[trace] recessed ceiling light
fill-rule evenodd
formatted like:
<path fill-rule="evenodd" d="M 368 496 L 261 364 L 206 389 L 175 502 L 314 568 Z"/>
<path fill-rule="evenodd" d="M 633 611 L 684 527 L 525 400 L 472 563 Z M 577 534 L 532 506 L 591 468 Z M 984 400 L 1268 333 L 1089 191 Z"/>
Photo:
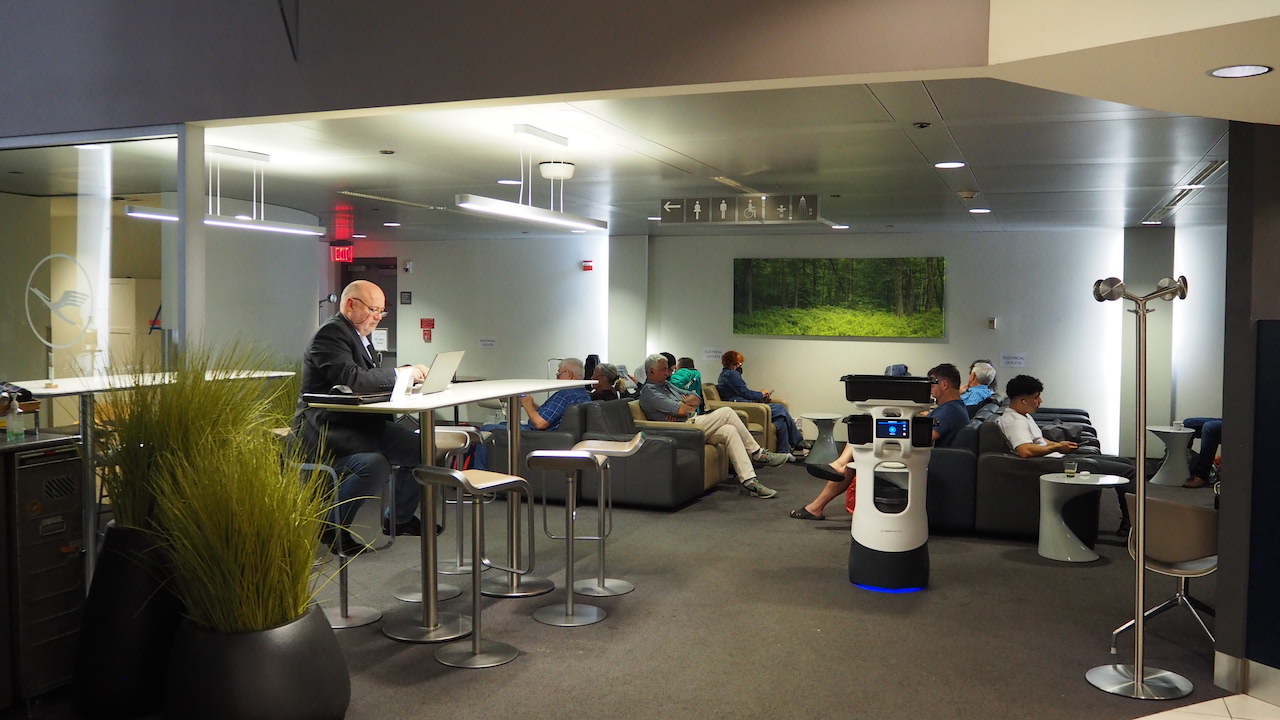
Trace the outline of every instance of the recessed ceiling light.
<path fill-rule="evenodd" d="M 987 214 L 993 212 L 988 208 L 970 208 L 969 212 L 973 214 Z"/>
<path fill-rule="evenodd" d="M 1207 186 L 1203 184 L 1186 184 L 1174 186 L 1174 189 L 1183 190 L 1192 190 L 1203 189 Z"/>
<path fill-rule="evenodd" d="M 400 223 L 396 222 L 385 222 L 382 224 L 386 227 L 400 227 L 401 225 Z"/>
<path fill-rule="evenodd" d="M 1160 225 L 1163 223 L 1157 220 L 1145 220 L 1140 223 L 1146 225 Z"/>
<path fill-rule="evenodd" d="M 1209 75 L 1220 78 L 1242 78 L 1258 76 L 1271 72 L 1272 68 L 1268 66 L 1260 65 L 1233 65 L 1231 66 L 1219 67 L 1208 72 Z"/>
<path fill-rule="evenodd" d="M 250 216 L 241 214 L 239 215 L 234 216 L 234 217 L 239 220 L 249 220 L 254 219 Z"/>
<path fill-rule="evenodd" d="M 831 225 L 831 230 L 845 230 L 850 229 L 848 225 L 837 224 L 835 225 Z"/>
<path fill-rule="evenodd" d="M 940 169 L 955 169 L 965 167 L 965 163 L 958 161 L 946 161 L 942 162 L 934 163 L 934 167 Z"/>
<path fill-rule="evenodd" d="M 353 233 L 352 238 L 360 239 L 368 237 L 367 236 L 363 234 L 354 234 Z"/>
<path fill-rule="evenodd" d="M 585 230 L 571 230 L 572 233 L 577 234 L 582 234 L 586 232 Z"/>
<path fill-rule="evenodd" d="M 513 179 L 500 179 L 496 182 L 499 184 L 506 185 L 522 185 L 522 181 Z"/>
<path fill-rule="evenodd" d="M 649 216 L 646 220 L 653 221 L 659 221 L 661 220 L 660 216 Z"/>
<path fill-rule="evenodd" d="M 395 150 L 386 149 L 382 149 L 384 150 L 379 150 L 379 153 L 385 155 L 391 155 L 395 154 Z"/>

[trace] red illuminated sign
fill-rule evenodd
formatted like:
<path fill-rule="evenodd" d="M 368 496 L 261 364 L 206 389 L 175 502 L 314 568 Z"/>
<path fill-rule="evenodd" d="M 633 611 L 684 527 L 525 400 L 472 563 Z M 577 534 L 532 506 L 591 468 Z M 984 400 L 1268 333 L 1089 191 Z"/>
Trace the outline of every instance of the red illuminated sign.
<path fill-rule="evenodd" d="M 354 246 L 342 246 L 330 245 L 331 257 L 331 261 L 336 262 L 350 263 L 354 261 Z"/>

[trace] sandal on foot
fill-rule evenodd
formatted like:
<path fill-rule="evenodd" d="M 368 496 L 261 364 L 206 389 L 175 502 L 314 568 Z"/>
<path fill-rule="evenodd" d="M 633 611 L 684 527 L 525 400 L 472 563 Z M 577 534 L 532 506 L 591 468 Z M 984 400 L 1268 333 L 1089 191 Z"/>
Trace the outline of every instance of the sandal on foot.
<path fill-rule="evenodd" d="M 806 467 L 808 473 L 813 476 L 827 481 L 840 483 L 844 481 L 845 477 L 841 474 L 837 473 L 827 464 L 809 464 Z"/>
<path fill-rule="evenodd" d="M 798 519 L 817 521 L 825 520 L 825 516 L 816 515 L 808 511 L 805 507 L 798 508 L 800 509 L 790 511 L 789 515 L 793 518 Z"/>

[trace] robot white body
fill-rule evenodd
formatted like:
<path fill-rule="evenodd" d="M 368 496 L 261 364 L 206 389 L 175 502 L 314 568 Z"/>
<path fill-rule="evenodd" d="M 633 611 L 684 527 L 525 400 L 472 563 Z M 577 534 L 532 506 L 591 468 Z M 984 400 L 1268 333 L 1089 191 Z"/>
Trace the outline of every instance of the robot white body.
<path fill-rule="evenodd" d="M 928 520 L 926 510 L 926 478 L 932 443 L 932 419 L 917 416 L 928 404 L 911 400 L 871 399 L 855 403 L 866 415 L 849 417 L 849 440 L 853 447 L 856 473 L 856 505 L 852 516 L 849 576 L 851 582 L 865 589 L 902 592 L 927 587 L 929 570 L 928 541 Z M 877 470 L 894 476 L 893 484 L 906 491 L 906 505 L 891 504 L 885 497 L 878 508 L 875 477 Z"/>

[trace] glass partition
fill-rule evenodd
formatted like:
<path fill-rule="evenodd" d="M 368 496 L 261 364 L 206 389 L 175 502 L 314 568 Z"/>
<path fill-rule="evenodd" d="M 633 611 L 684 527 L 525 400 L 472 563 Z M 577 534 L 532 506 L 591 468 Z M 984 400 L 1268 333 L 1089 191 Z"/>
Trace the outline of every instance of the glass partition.
<path fill-rule="evenodd" d="M 125 366 L 142 352 L 159 353 L 163 314 L 161 306 L 161 235 L 156 223 L 139 222 L 123 215 L 126 204 L 158 205 L 159 194 L 176 190 L 177 142 L 174 137 L 0 150 L 0 273 L 0 380 L 17 383 L 45 382 L 49 379 L 104 374 Z M 42 426 L 76 423 L 76 398 L 68 398 L 45 410 Z"/>

